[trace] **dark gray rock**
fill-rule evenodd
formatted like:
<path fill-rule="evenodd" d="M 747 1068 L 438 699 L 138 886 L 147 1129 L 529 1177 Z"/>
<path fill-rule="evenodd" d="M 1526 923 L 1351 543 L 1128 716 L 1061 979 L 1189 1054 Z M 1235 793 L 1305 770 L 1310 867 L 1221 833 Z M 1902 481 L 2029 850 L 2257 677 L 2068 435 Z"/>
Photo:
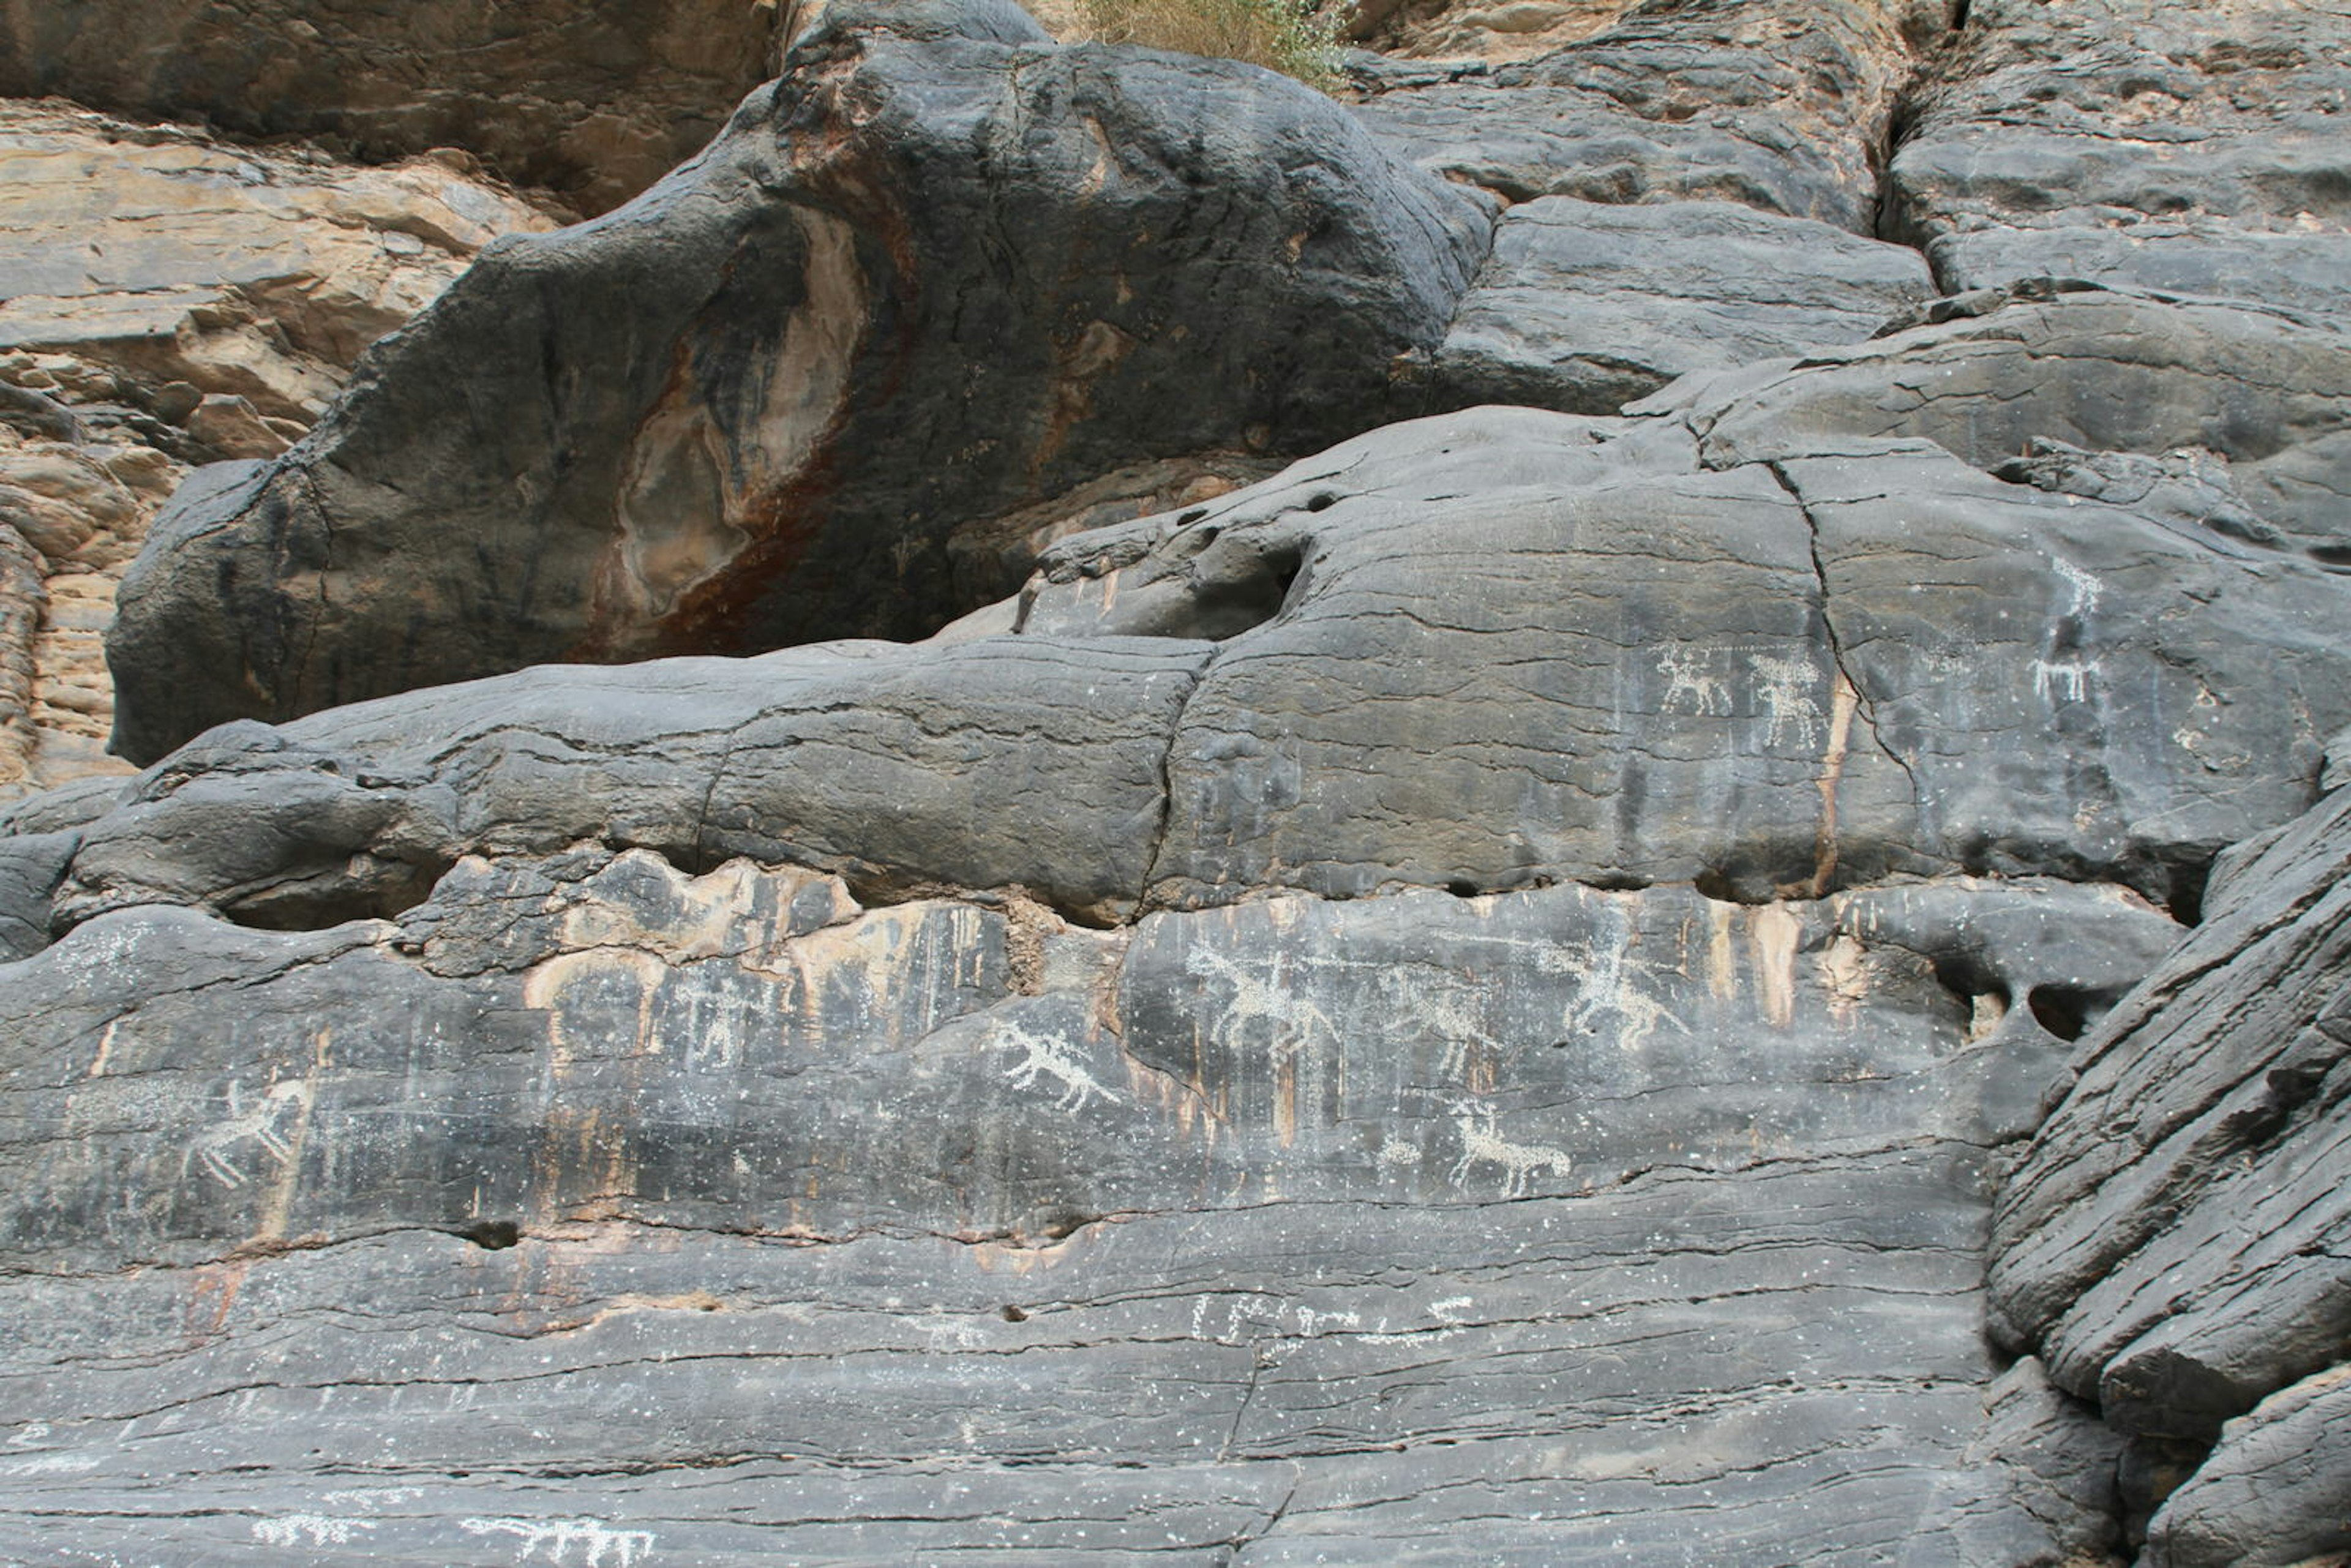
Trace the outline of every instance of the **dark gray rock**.
<path fill-rule="evenodd" d="M 1705 4 L 1633 6 L 1612 26 L 1535 60 L 1448 76 L 1414 66 L 1358 73 L 1368 92 L 1358 110 L 1377 133 L 1428 167 L 1520 201 L 1548 194 L 1618 204 L 1689 199 L 1725 200 L 1870 235 L 1877 204 L 1877 167 L 1898 92 L 1914 68 L 1903 26 L 1931 8 L 1880 0 L 1840 0 L 1792 8 L 1779 0 L 1707 0 Z"/>
<path fill-rule="evenodd" d="M 1691 379 L 1642 407 L 1689 410 L 1717 461 L 1767 458 L 1824 434 L 1925 436 L 1984 469 L 2022 454 L 2036 438 L 2092 449 L 2156 454 L 2195 446 L 2248 464 L 2351 427 L 2351 337 L 2252 308 L 2169 301 L 2144 295 L 2086 289 L 2036 298 L 1994 293 L 1950 303 L 1946 318 L 1866 343 Z"/>
<path fill-rule="evenodd" d="M 2310 800 L 2324 738 L 2351 721 L 2345 584 L 2289 555 L 2081 497 L 2000 483 L 1928 444 L 1850 440 L 1818 455 L 1705 469 L 1686 426 L 1492 408 L 1379 431 L 1219 500 L 1067 540 L 991 636 L 976 625 L 928 647 L 839 643 L 739 661 L 661 661 L 616 672 L 559 666 L 206 737 L 158 765 L 84 834 L 53 913 L 59 925 L 160 898 L 276 926 L 397 913 L 463 853 L 544 852 L 583 839 L 655 849 L 691 868 L 745 853 L 841 872 L 863 895 L 1020 885 L 1060 910 L 1117 920 L 1140 906 L 1217 904 L 1282 886 L 1344 897 L 1409 884 L 1480 893 L 1566 879 L 1613 887 L 1678 881 L 1745 900 L 1820 895 L 1899 872 L 2112 881 L 2187 912 L 2220 848 L 2294 817 Z"/>
<path fill-rule="evenodd" d="M 1396 356 L 1435 348 L 1488 242 L 1487 211 L 1467 193 L 1395 162 L 1337 105 L 1297 84 L 1229 61 L 1003 41 L 1009 8 L 977 5 L 875 19 L 855 10 L 820 20 L 707 152 L 628 207 L 581 227 L 495 246 L 434 308 L 380 349 L 309 439 L 239 487 L 190 497 L 126 585 L 108 652 L 118 691 L 116 748 L 141 761 L 231 717 L 281 719 L 325 706 L 557 659 L 627 660 L 674 653 L 747 652 L 831 635 L 921 635 L 973 605 L 956 598 L 948 537 L 1145 459 L 1221 450 L 1306 451 L 1385 418 Z"/>
<path fill-rule="evenodd" d="M 2179 6 L 2134 0 L 2051 6 L 2030 0 L 1975 0 L 1958 46 L 1913 100 L 1908 129 L 1888 171 L 1888 229 L 1927 246 L 1946 288 L 1959 290 L 2051 276 L 2213 295 L 2340 316 L 2351 303 L 2345 267 L 2342 190 L 2351 164 L 2338 120 L 2351 89 L 2351 20 L 2334 5 Z"/>
<path fill-rule="evenodd" d="M 2351 1201 L 2346 1198 L 2344 1144 L 2351 1121 L 2351 791 L 2339 790 L 2230 873 L 2228 894 L 2211 919 L 2085 1039 L 2074 1082 L 2002 1193 L 1994 1239 L 1993 1323 L 2011 1343 L 2038 1347 L 2060 1385 L 2097 1401 L 2107 1421 L 2133 1432 L 2204 1443 L 2274 1392 L 2336 1364 L 2351 1330 Z"/>
<path fill-rule="evenodd" d="M 1613 413 L 1685 372 L 1866 340 L 1889 319 L 1917 308 L 1935 290 L 1917 253 L 1858 238 L 1817 222 L 1778 217 L 1730 204 L 1679 202 L 1615 207 L 1566 197 L 1546 197 L 1510 208 L 1497 229 L 1493 252 L 1461 303 L 1432 369 L 1436 397 L 1450 406 L 1507 402 L 1587 413 Z"/>
<path fill-rule="evenodd" d="M 1164 811 L 1166 739 L 1209 650 L 1175 641 L 1062 643 L 1041 639 L 935 650 L 874 643 L 822 645 L 746 660 L 668 660 L 613 671 L 561 665 L 336 710 L 277 729 L 247 721 L 218 729 L 143 774 L 120 808 L 89 824 L 57 905 L 64 922 L 155 900 L 204 904 L 254 925 L 306 927 L 405 908 L 463 853 L 552 850 L 582 840 L 652 848 L 694 868 L 745 852 L 841 871 L 871 895 L 924 888 L 1027 886 L 1063 908 L 1113 918 L 1138 898 Z"/>
<path fill-rule="evenodd" d="M 2167 1503 L 2152 1522 L 2143 1562 L 2150 1568 L 2283 1568 L 2336 1559 L 2351 1548 L 2351 1373 L 2339 1366 L 2282 1390 L 2226 1427 L 2210 1459 Z"/>
<path fill-rule="evenodd" d="M 73 833 L 16 833 L 0 837 L 0 963 L 27 956 L 47 946 L 53 895 L 79 841 Z"/>

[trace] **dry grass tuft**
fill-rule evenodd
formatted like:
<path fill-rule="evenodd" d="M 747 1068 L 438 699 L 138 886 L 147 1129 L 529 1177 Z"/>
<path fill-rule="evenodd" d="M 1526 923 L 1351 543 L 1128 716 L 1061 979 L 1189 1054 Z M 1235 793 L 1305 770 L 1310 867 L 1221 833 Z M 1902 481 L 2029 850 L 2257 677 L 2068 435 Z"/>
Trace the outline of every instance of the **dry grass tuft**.
<path fill-rule="evenodd" d="M 1277 70 L 1322 89 L 1335 78 L 1333 55 L 1340 24 L 1336 14 L 1325 11 L 1313 0 L 1077 0 L 1085 30 L 1102 41 L 1238 59 Z"/>

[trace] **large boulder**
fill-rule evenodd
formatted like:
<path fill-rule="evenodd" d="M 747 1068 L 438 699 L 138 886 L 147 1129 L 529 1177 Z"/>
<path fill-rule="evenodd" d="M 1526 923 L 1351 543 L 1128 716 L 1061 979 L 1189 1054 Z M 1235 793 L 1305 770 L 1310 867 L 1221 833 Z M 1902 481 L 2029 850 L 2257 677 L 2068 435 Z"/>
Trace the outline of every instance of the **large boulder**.
<path fill-rule="evenodd" d="M 1016 9 L 967 5 L 898 12 L 836 5 L 799 37 L 779 81 L 752 96 L 708 152 L 630 206 L 587 226 L 494 247 L 439 307 L 384 346 L 312 437 L 281 460 L 175 509 L 127 589 L 109 653 L 118 681 L 118 749 L 142 760 L 225 718 L 270 717 L 549 660 L 756 650 L 835 634 L 919 635 L 970 604 L 956 596 L 949 537 L 1143 460 L 1209 451 L 1309 449 L 1381 420 L 1404 354 L 1434 348 L 1489 239 L 1487 209 L 1467 193 L 1390 160 L 1338 106 L 1296 84 L 1232 62 L 1052 46 Z"/>

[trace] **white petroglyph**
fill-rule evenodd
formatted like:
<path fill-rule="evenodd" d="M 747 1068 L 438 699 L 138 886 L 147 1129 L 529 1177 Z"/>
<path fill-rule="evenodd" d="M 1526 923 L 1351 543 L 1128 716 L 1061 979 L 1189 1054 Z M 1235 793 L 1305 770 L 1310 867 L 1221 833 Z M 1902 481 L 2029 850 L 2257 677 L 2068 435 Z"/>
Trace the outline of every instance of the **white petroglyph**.
<path fill-rule="evenodd" d="M 1481 1016 L 1485 996 L 1478 988 L 1444 979 L 1419 977 L 1425 972 L 1405 968 L 1382 970 L 1375 982 L 1377 992 L 1406 1030 L 1413 1025 L 1443 1046 L 1437 1068 L 1440 1076 L 1460 1078 L 1468 1072 L 1472 1047 L 1494 1045 Z"/>
<path fill-rule="evenodd" d="M 1450 1110 L 1461 1140 L 1462 1152 L 1451 1173 L 1455 1185 L 1466 1187 L 1476 1166 L 1487 1164 L 1501 1166 L 1500 1196 L 1506 1199 L 1530 1196 L 1535 1176 L 1541 1172 L 1563 1177 L 1571 1174 L 1572 1161 L 1569 1153 L 1552 1146 L 1520 1143 L 1500 1136 L 1496 1111 L 1470 1101 L 1452 1102 Z"/>
<path fill-rule="evenodd" d="M 2046 703 L 2086 701 L 2091 680 L 2095 671 L 2095 663 L 2075 659 L 2055 660 L 2034 659 L 2032 667 L 2035 694 Z"/>
<path fill-rule="evenodd" d="M 1655 967 L 1629 954 L 1629 931 L 1620 925 L 1608 939 L 1596 938 L 1538 952 L 1535 967 L 1540 972 L 1576 977 L 1582 983 L 1562 1013 L 1562 1029 L 1566 1037 L 1599 1033 L 1603 1020 L 1613 1019 L 1619 1022 L 1618 1043 L 1625 1049 L 1638 1049 L 1664 1024 L 1687 1035 L 1689 1027 L 1655 995 L 1646 981 L 1656 973 Z"/>
<path fill-rule="evenodd" d="M 196 1160 L 206 1173 L 230 1189 L 245 1187 L 252 1178 L 245 1165 L 248 1148 L 257 1148 L 263 1156 L 282 1167 L 294 1157 L 294 1132 L 311 1109 L 312 1091 L 308 1082 L 297 1080 L 273 1084 L 257 1105 L 244 1108 L 237 1085 L 229 1085 L 229 1116 L 195 1134 L 187 1157 Z"/>
<path fill-rule="evenodd" d="M 358 1533 L 377 1528 L 374 1521 L 300 1512 L 274 1519 L 256 1519 L 251 1525 L 254 1539 L 262 1544 L 284 1548 L 352 1545 Z"/>
<path fill-rule="evenodd" d="M 1237 1037 L 1254 1023 L 1267 1025 L 1270 1053 L 1279 1057 L 1291 1056 L 1305 1047 L 1319 1030 L 1326 1039 L 1335 1041 L 1338 1029 L 1318 1005 L 1301 995 L 1279 988 L 1270 977 L 1255 973 L 1212 947 L 1198 945 L 1186 954 L 1186 969 L 1195 978 L 1221 980 L 1232 990 L 1214 1030 L 1226 1038 Z"/>
<path fill-rule="evenodd" d="M 1014 1088 L 1027 1090 L 1050 1078 L 1061 1086 L 1054 1106 L 1064 1113 L 1076 1113 L 1096 1096 L 1110 1098 L 1110 1091 L 1093 1076 L 1069 1042 L 1055 1035 L 1040 1033 L 1011 1022 L 997 1022 L 988 1046 L 1021 1051 L 1023 1059 L 1008 1069 L 1008 1080 Z"/>
<path fill-rule="evenodd" d="M 1764 711 L 1766 746 L 1778 746 L 1784 740 L 1800 747 L 1817 746 L 1825 733 L 1826 719 L 1812 691 L 1825 681 L 1810 659 L 1752 652 L 1747 659 L 1757 684 L 1756 695 Z"/>
<path fill-rule="evenodd" d="M 556 1520 L 471 1518 L 460 1521 L 460 1528 L 476 1536 L 510 1535 L 517 1539 L 517 1561 L 528 1561 L 543 1552 L 548 1562 L 562 1568 L 632 1568 L 648 1555 L 656 1542 L 653 1532 L 614 1529 L 604 1521 L 587 1519 Z"/>
<path fill-rule="evenodd" d="M 1716 655 L 1705 650 L 1668 647 L 1660 654 L 1657 668 L 1668 683 L 1659 704 L 1660 713 L 1676 713 L 1677 703 L 1688 705 L 1680 710 L 1698 716 L 1728 716 L 1735 710 L 1728 679 L 1708 668 Z"/>
<path fill-rule="evenodd" d="M 2077 617 L 2085 615 L 2095 609 L 2104 587 L 2102 580 L 2067 559 L 2052 556 L 2052 562 L 2056 573 L 2069 584 L 2072 598 L 2064 614 Z"/>

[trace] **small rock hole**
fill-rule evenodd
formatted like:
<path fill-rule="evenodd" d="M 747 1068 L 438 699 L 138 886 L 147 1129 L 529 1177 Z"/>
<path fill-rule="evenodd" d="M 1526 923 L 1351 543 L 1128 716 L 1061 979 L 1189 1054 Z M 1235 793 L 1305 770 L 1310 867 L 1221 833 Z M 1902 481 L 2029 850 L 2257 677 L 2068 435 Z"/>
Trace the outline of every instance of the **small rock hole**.
<path fill-rule="evenodd" d="M 1305 509 L 1310 512 L 1318 513 L 1327 509 L 1337 502 L 1338 497 L 1334 494 L 1322 491 L 1308 499 Z"/>
<path fill-rule="evenodd" d="M 2034 1019 L 2049 1033 L 2065 1040 L 2076 1040 L 2120 998 L 2116 991 L 2043 985 L 2032 988 L 2026 1000 Z"/>
<path fill-rule="evenodd" d="M 1005 1322 L 1015 1323 L 1028 1321 L 1029 1314 L 1016 1305 L 1007 1304 L 1000 1308 L 1000 1315 Z"/>
<path fill-rule="evenodd" d="M 521 1234 L 518 1225 L 512 1220 L 482 1220 L 455 1232 L 474 1245 L 486 1250 L 499 1250 L 512 1248 L 518 1243 Z"/>
<path fill-rule="evenodd" d="M 1479 896 L 1479 889 L 1477 883 L 1466 879 L 1453 879 L 1445 884 L 1447 893 L 1458 898 L 1467 899 Z"/>

